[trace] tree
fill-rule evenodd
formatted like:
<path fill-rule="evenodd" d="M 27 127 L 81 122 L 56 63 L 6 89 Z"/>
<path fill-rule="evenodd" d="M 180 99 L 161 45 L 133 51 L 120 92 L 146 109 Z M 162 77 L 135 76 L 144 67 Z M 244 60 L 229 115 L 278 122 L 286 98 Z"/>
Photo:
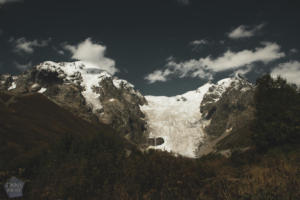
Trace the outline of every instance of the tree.
<path fill-rule="evenodd" d="M 265 149 L 269 147 L 284 144 L 300 143 L 300 95 L 295 85 L 288 84 L 286 80 L 280 77 L 274 79 L 269 75 L 265 75 L 258 79 L 256 83 L 256 87 L 254 99 L 256 109 L 255 118 L 253 126 L 254 134 L 253 139 L 255 143 L 259 149 Z"/>

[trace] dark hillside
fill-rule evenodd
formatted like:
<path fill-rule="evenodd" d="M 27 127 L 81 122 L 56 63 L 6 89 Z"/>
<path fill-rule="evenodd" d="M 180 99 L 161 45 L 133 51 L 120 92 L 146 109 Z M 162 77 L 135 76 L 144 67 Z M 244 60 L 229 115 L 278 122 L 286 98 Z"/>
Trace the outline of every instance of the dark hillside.
<path fill-rule="evenodd" d="M 77 117 L 50 101 L 44 95 L 38 94 L 34 94 L 20 95 L 16 96 L 13 94 L 1 92 L 0 95 L 0 141 L 0 152 L 1 156 L 0 165 L 1 169 L 5 169 L 6 167 L 17 166 L 26 156 L 30 157 L 40 153 L 44 149 L 51 143 L 53 143 L 66 134 L 72 134 L 84 137 L 88 137 L 89 135 L 104 132 L 113 135 L 113 131 L 108 127 L 104 125 L 97 125 L 91 124 Z"/>

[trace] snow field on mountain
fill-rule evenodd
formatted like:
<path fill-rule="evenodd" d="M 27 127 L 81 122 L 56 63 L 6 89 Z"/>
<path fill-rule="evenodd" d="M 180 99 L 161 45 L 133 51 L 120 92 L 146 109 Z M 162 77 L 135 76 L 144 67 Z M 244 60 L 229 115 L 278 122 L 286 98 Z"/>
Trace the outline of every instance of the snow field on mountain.
<path fill-rule="evenodd" d="M 157 96 L 146 96 L 148 103 L 148 105 L 141 106 L 141 110 L 145 113 L 149 126 L 150 138 L 159 137 L 164 138 L 165 142 L 161 145 L 151 148 L 164 150 L 189 157 L 195 157 L 195 151 L 200 142 L 202 141 L 204 136 L 202 128 L 200 108 L 200 104 L 204 95 L 212 84 L 206 84 L 195 91 L 191 91 L 184 94 L 173 97 Z"/>
<path fill-rule="evenodd" d="M 227 78 L 217 82 L 217 84 L 208 83 L 194 91 L 190 91 L 182 95 L 178 95 L 173 97 L 159 96 L 145 96 L 148 102 L 148 105 L 141 106 L 141 110 L 145 113 L 149 128 L 149 138 L 156 138 L 160 137 L 164 139 L 165 142 L 161 145 L 157 146 L 151 146 L 150 148 L 163 150 L 184 156 L 194 158 L 196 157 L 195 151 L 196 151 L 199 145 L 203 141 L 205 134 L 203 129 L 207 125 L 207 121 L 202 120 L 200 110 L 201 103 L 205 94 L 210 93 L 218 94 L 218 97 L 212 101 L 218 101 L 221 96 L 235 79 Z M 213 86 L 214 90 L 210 91 L 208 90 Z"/>
<path fill-rule="evenodd" d="M 88 105 L 92 107 L 94 112 L 95 111 L 102 108 L 100 100 L 99 101 L 100 94 L 96 93 L 93 88 L 98 87 L 102 86 L 99 84 L 103 79 L 113 77 L 107 72 L 102 70 L 97 66 L 90 63 L 80 61 L 74 62 L 56 63 L 51 61 L 47 61 L 38 66 L 38 69 L 42 70 L 46 70 L 54 72 L 57 72 L 60 76 L 64 77 L 64 80 L 73 82 L 80 81 L 80 85 L 85 89 L 82 93 Z M 113 83 L 115 87 L 120 88 L 121 83 L 122 84 L 129 88 L 134 86 L 126 81 L 119 79 L 113 79 Z M 80 75 L 81 79 L 77 76 Z"/>
<path fill-rule="evenodd" d="M 230 86 L 234 79 L 230 78 L 219 80 L 217 84 L 208 83 L 200 87 L 196 90 L 187 92 L 183 94 L 172 97 L 160 96 L 144 96 L 148 102 L 148 105 L 140 106 L 141 110 L 146 116 L 148 126 L 149 138 L 156 138 L 160 137 L 164 139 L 164 144 L 157 146 L 152 146 L 149 148 L 164 150 L 176 154 L 192 158 L 196 157 L 196 151 L 200 143 L 204 140 L 205 134 L 203 129 L 207 125 L 207 121 L 201 119 L 200 105 L 203 99 L 204 95 L 212 93 L 214 98 L 209 101 L 215 102 L 219 100 L 225 90 Z M 87 103 L 92 108 L 94 112 L 102 108 L 100 100 L 100 95 L 95 91 L 95 87 L 101 87 L 101 81 L 107 78 L 111 78 L 115 87 L 120 89 L 121 86 L 132 91 L 139 96 L 143 96 L 138 92 L 133 90 L 134 86 L 126 81 L 124 80 L 113 77 L 108 73 L 100 69 L 92 64 L 80 61 L 68 63 L 57 63 L 48 61 L 37 66 L 37 69 L 50 71 L 59 73 L 58 76 L 64 80 L 64 84 L 72 83 L 79 84 L 85 89 L 81 92 Z M 47 88 L 42 88 L 39 92 L 45 92 Z M 110 99 L 110 102 L 114 102 L 114 99 Z"/>

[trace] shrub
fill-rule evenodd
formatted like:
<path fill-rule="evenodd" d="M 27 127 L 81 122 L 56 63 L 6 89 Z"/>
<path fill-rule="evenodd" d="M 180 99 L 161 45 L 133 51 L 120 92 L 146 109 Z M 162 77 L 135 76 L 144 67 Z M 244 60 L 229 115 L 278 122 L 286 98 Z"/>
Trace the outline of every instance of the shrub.
<path fill-rule="evenodd" d="M 262 150 L 271 147 L 275 146 L 289 143 L 290 144 L 294 143 L 298 144 L 300 142 L 299 138 L 300 134 L 300 96 L 295 85 L 288 84 L 285 80 L 280 77 L 274 79 L 269 75 L 265 75 L 257 80 L 256 85 L 256 89 L 254 98 L 256 110 L 254 123 L 253 128 L 254 134 L 253 139 L 257 147 Z"/>

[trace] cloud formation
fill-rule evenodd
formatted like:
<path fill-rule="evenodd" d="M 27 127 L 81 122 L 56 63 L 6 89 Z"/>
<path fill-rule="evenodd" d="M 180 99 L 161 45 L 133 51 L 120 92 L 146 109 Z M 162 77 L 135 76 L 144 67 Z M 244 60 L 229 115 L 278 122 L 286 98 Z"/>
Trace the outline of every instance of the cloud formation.
<path fill-rule="evenodd" d="M 189 43 L 189 44 L 192 48 L 192 51 L 196 51 L 201 50 L 201 49 L 204 45 L 208 44 L 208 41 L 204 39 L 200 39 L 202 40 L 195 40 Z"/>
<path fill-rule="evenodd" d="M 287 79 L 288 82 L 298 84 L 296 85 L 300 85 L 300 62 L 298 61 L 289 61 L 291 62 L 287 62 L 279 64 L 278 66 L 271 71 L 271 75 L 274 77 L 280 76 L 286 79 Z"/>
<path fill-rule="evenodd" d="M 28 40 L 24 37 L 16 39 L 12 37 L 9 41 L 10 42 L 14 45 L 14 51 L 18 53 L 23 53 L 32 54 L 34 52 L 35 48 L 40 47 L 44 47 L 48 45 L 51 40 L 52 39 L 44 40 Z"/>
<path fill-rule="evenodd" d="M 294 54 L 299 52 L 298 49 L 294 48 L 289 51 Z"/>
<path fill-rule="evenodd" d="M 212 58 L 211 56 L 204 57 L 206 58 L 192 59 L 181 62 L 177 62 L 173 59 L 170 59 L 166 65 L 163 70 L 157 70 L 150 74 L 145 77 L 145 78 L 149 83 L 153 83 L 159 81 L 166 81 L 170 75 L 175 75 L 179 78 L 190 77 L 196 77 L 204 79 L 212 79 L 214 74 L 220 72 L 228 70 L 236 70 L 243 67 L 251 65 L 257 62 L 261 62 L 265 64 L 285 56 L 285 54 L 280 51 L 280 47 L 277 43 L 263 42 L 262 47 L 258 47 L 253 50 L 244 50 L 236 52 L 233 52 L 229 50 L 222 55 L 216 58 Z M 248 73 L 246 70 L 244 73 Z"/>
<path fill-rule="evenodd" d="M 237 75 L 237 74 L 245 76 L 247 74 L 253 70 L 254 66 L 253 64 L 249 64 L 249 65 L 244 66 L 246 67 L 239 68 L 232 73 L 231 75 Z"/>
<path fill-rule="evenodd" d="M 228 37 L 232 39 L 246 38 L 255 36 L 256 33 L 262 29 L 265 25 L 266 24 L 260 24 L 251 28 L 251 27 L 243 25 L 241 25 L 233 30 L 229 33 L 228 32 Z"/>
<path fill-rule="evenodd" d="M 105 57 L 106 50 L 106 46 L 100 45 L 102 44 L 95 43 L 90 39 L 92 38 L 87 38 L 87 39 L 80 43 L 76 45 L 70 45 L 68 44 L 64 45 L 64 48 L 72 53 L 72 57 L 73 59 L 83 61 L 89 63 L 102 70 L 104 70 L 112 74 L 113 76 L 116 72 L 120 71 L 115 67 L 115 61 L 109 58 Z"/>
<path fill-rule="evenodd" d="M 208 41 L 204 39 L 200 39 L 202 40 L 195 40 L 191 42 L 190 41 L 190 45 L 195 46 L 204 45 L 208 43 Z"/>
<path fill-rule="evenodd" d="M 163 82 L 167 81 L 167 77 L 171 74 L 173 73 L 168 69 L 164 70 L 157 70 L 149 74 L 144 78 L 150 82 L 148 83 L 150 83 L 159 82 L 157 81 Z"/>

